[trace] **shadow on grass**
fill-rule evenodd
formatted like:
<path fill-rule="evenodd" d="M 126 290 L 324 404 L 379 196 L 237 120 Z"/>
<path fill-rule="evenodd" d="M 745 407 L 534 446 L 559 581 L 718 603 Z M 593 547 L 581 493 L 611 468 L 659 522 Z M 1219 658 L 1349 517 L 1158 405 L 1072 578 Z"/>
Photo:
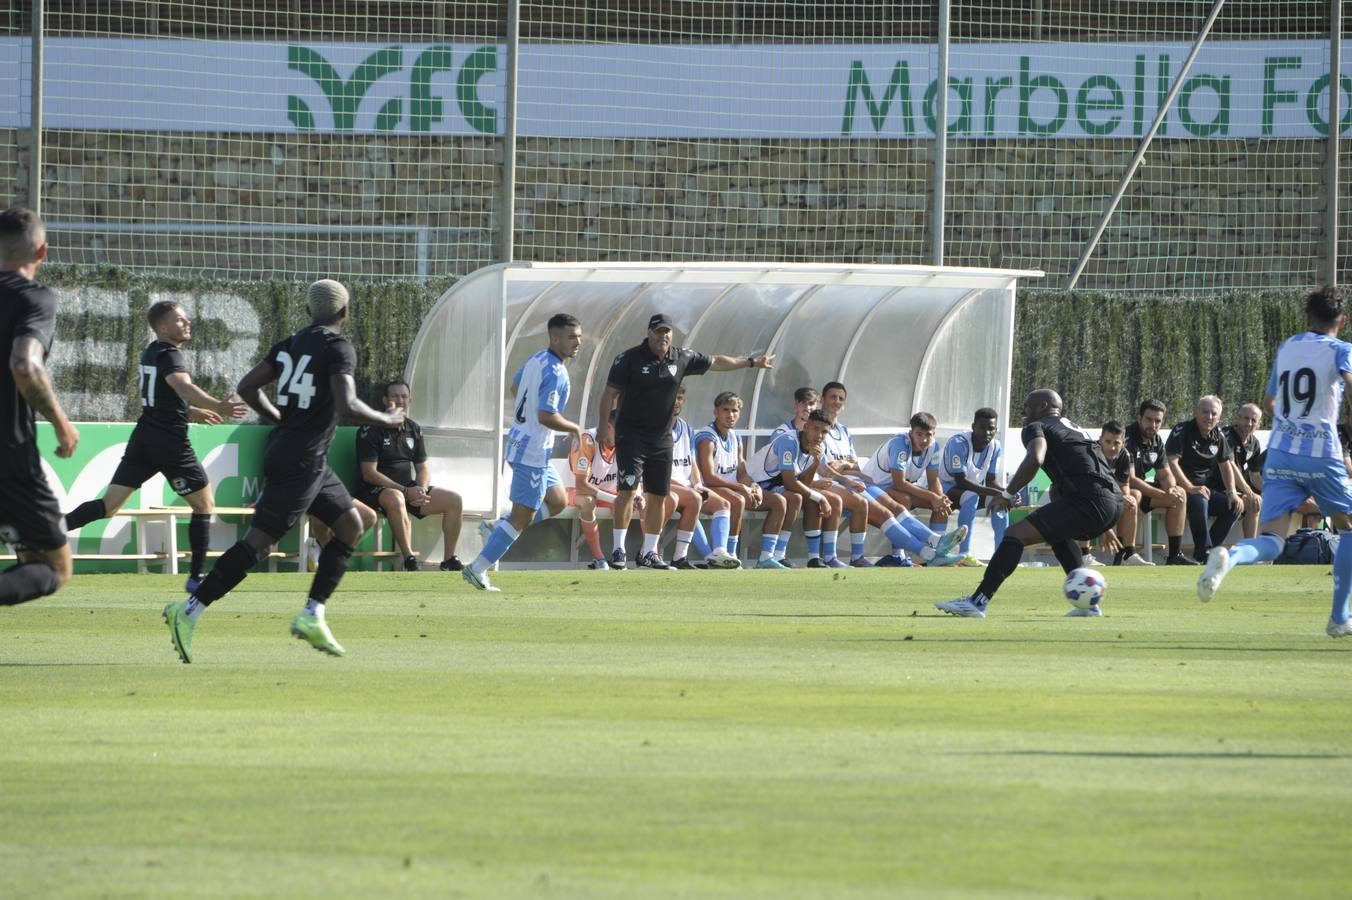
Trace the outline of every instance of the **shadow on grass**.
<path fill-rule="evenodd" d="M 1010 751 L 969 751 L 962 755 L 1011 756 L 1067 758 L 1157 759 L 1222 759 L 1245 760 L 1249 759 L 1272 760 L 1329 760 L 1352 759 L 1352 755 L 1320 753 L 1261 753 L 1241 751 L 1229 752 L 1162 752 L 1140 751 L 1061 751 L 1039 750 L 1014 750 Z"/>

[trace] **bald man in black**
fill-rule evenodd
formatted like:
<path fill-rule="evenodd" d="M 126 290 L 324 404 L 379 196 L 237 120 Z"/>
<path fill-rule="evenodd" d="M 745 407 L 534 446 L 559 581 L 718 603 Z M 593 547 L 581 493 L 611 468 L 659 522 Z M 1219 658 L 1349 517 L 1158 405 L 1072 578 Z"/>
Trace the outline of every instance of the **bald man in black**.
<path fill-rule="evenodd" d="M 1027 545 L 1047 541 L 1066 573 L 1084 564 L 1078 541 L 1096 538 L 1114 525 L 1122 513 L 1123 497 L 1112 468 L 1103 456 L 1096 440 L 1062 416 L 1062 400 L 1054 390 L 1040 389 L 1028 394 L 1023 407 L 1026 424 L 1021 436 L 1028 453 L 996 503 L 1008 507 L 1018 491 L 1028 484 L 1042 467 L 1054 486 L 1056 499 L 1033 511 L 1026 519 L 1009 528 L 991 560 L 977 591 L 969 596 L 934 604 L 941 610 L 956 616 L 984 618 L 987 605 L 1005 579 L 1015 570 Z M 1102 615 L 1096 607 L 1091 610 L 1072 610 L 1072 614 Z"/>

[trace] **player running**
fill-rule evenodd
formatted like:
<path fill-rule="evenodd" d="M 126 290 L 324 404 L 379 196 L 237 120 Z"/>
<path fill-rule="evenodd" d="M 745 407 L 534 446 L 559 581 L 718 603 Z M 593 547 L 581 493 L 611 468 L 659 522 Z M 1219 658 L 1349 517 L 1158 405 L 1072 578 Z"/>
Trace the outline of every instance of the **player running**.
<path fill-rule="evenodd" d="M 1062 401 L 1058 394 L 1048 388 L 1032 391 L 1023 403 L 1026 424 L 1021 437 L 1028 452 L 996 504 L 1008 508 L 1017 493 L 1033 479 L 1040 467 L 1045 470 L 1056 490 L 1055 498 L 1006 531 L 1005 538 L 997 548 L 974 595 L 935 603 L 937 609 L 961 617 L 984 618 L 988 603 L 1017 566 L 1026 546 L 1047 541 L 1066 573 L 1084 564 L 1078 541 L 1093 539 L 1113 526 L 1121 515 L 1123 498 L 1111 469 L 1094 438 L 1061 415 Z M 1089 610 L 1072 609 L 1070 615 L 1102 615 L 1096 607 Z"/>
<path fill-rule="evenodd" d="M 1275 559 L 1283 549 L 1289 528 L 1289 516 L 1310 496 L 1340 532 L 1352 528 L 1352 488 L 1338 442 L 1336 425 L 1346 386 L 1352 385 L 1352 345 L 1336 338 L 1347 320 L 1340 294 L 1335 288 L 1327 287 L 1310 293 L 1304 306 L 1309 330 L 1288 339 L 1277 350 L 1266 391 L 1265 406 L 1274 419 L 1263 469 L 1263 519 L 1258 537 L 1240 541 L 1230 552 L 1221 546 L 1212 550 L 1197 586 L 1199 599 L 1209 602 L 1233 567 Z M 1349 621 L 1349 599 L 1352 595 L 1352 539 L 1343 538 L 1333 558 L 1333 605 L 1325 631 L 1332 638 L 1352 636 L 1352 625 Z"/>
<path fill-rule="evenodd" d="M 266 421 L 277 424 L 264 458 L 265 485 L 257 502 L 252 524 L 244 538 L 225 551 L 188 600 L 167 604 L 163 613 L 176 652 L 184 663 L 192 662 L 191 644 L 196 623 L 206 609 L 242 582 L 261 557 L 309 511 L 327 524 L 333 535 L 322 548 L 305 607 L 291 622 L 290 633 L 323 653 L 341 657 L 344 653 L 325 622 L 325 604 L 342 579 L 364 527 L 346 488 L 328 466 L 327 455 L 340 417 L 397 430 L 405 420 L 402 409 L 381 414 L 357 398 L 355 385 L 356 353 L 341 333 L 350 316 L 349 293 L 341 283 L 327 278 L 310 284 L 306 299 L 312 323 L 272 347 L 266 357 L 243 377 L 237 387 L 238 395 Z M 275 381 L 276 406 L 261 391 Z"/>
<path fill-rule="evenodd" d="M 465 581 L 478 590 L 498 592 L 488 579 L 487 570 L 501 559 L 545 505 L 549 515 L 556 515 L 567 506 L 567 495 L 550 463 L 556 432 L 570 433 L 579 442 L 582 435 L 582 428 L 562 415 L 569 399 L 570 383 L 566 363 L 577 356 L 582 344 L 582 331 L 579 321 L 572 315 L 560 313 L 550 317 L 547 326 L 550 346 L 531 356 L 514 376 L 515 404 L 514 421 L 504 446 L 504 459 L 512 467 L 512 481 L 509 495 L 513 505 L 509 513 L 498 520 L 478 556 L 461 571 Z"/>
<path fill-rule="evenodd" d="M 57 440 L 56 456 L 68 459 L 76 448 L 80 434 L 70 422 L 56 396 L 44 364 L 52 345 L 56 321 L 56 295 L 34 278 L 48 251 L 43 223 L 34 211 L 16 207 L 0 212 L 0 346 L 7 355 L 7 363 L 0 371 L 0 540 L 14 548 L 19 561 L 0 573 L 0 606 L 16 605 L 55 593 L 69 580 L 72 570 L 71 552 L 61 524 L 60 508 L 42 470 L 34 428 L 35 410 L 52 424 Z"/>
<path fill-rule="evenodd" d="M 233 395 L 219 401 L 192 382 L 181 348 L 192 339 L 192 321 L 182 307 L 173 301 L 159 301 L 149 308 L 146 319 L 155 336 L 142 354 L 137 378 L 142 411 L 114 475 L 100 498 L 84 502 L 66 514 L 66 529 L 72 531 L 117 513 L 136 490 L 155 474 L 162 474 L 172 489 L 192 508 L 188 531 L 191 556 L 185 591 L 192 595 L 202 581 L 210 537 L 210 523 L 214 507 L 214 495 L 206 473 L 189 440 L 188 423 L 216 424 L 243 417 L 249 408 Z"/>

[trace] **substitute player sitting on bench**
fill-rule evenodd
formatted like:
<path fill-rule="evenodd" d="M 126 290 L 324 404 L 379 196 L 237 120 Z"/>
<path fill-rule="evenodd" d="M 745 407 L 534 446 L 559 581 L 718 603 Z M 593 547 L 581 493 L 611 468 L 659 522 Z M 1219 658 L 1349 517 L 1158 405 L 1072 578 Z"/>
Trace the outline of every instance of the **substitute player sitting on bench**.
<path fill-rule="evenodd" d="M 575 483 L 568 491 L 568 503 L 579 510 L 579 521 L 592 556 L 587 568 L 595 570 L 608 570 L 612 568 L 601 548 L 596 509 L 613 510 L 616 497 L 617 470 L 614 444 L 605 444 L 597 437 L 598 428 L 586 429 L 570 449 L 569 460 Z M 631 519 L 640 517 L 645 506 L 643 494 L 637 494 Z M 616 531 L 627 532 L 628 524 L 613 523 Z M 616 408 L 609 413 L 612 426 L 618 413 Z"/>
<path fill-rule="evenodd" d="M 444 571 L 460 571 L 463 567 L 455 552 L 462 524 L 462 500 L 458 494 L 444 488 L 431 486 L 427 455 L 420 425 L 406 417 L 398 430 L 370 424 L 362 427 L 356 435 L 356 452 L 361 483 L 358 499 L 386 515 L 390 523 L 392 535 L 408 571 L 418 571 L 419 564 L 410 544 L 410 515 L 418 519 L 441 514 L 444 554 L 440 569 Z M 387 411 L 399 410 L 407 414 L 411 401 L 411 392 L 407 383 L 397 379 L 384 386 L 384 401 Z"/>

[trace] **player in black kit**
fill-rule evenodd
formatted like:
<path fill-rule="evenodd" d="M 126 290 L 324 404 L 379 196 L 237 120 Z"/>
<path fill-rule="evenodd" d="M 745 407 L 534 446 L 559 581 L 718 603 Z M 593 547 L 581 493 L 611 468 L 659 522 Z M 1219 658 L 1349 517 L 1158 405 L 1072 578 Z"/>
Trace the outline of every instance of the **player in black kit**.
<path fill-rule="evenodd" d="M 214 498 L 207 476 L 188 439 L 188 422 L 218 424 L 227 419 L 238 419 L 248 411 L 244 403 L 231 397 L 219 401 L 191 381 L 180 347 L 192 338 L 192 321 L 180 305 L 171 301 L 159 301 L 151 306 L 146 317 L 155 338 L 142 353 L 137 380 L 143 410 L 112 480 L 100 498 L 82 503 L 66 515 L 66 529 L 73 531 L 93 521 L 114 515 L 143 483 L 157 472 L 164 475 L 172 489 L 193 509 L 189 523 L 190 567 L 185 590 L 191 594 L 201 582 L 208 549 Z"/>
<path fill-rule="evenodd" d="M 0 573 L 0 606 L 15 605 L 55 593 L 71 576 L 71 555 L 61 523 L 60 507 L 43 474 L 35 437 L 34 412 L 41 413 L 53 426 L 57 441 L 56 455 L 66 459 L 74 453 L 79 437 L 56 397 L 44 364 L 52 343 L 55 326 L 56 296 L 33 278 L 48 252 L 43 224 L 35 212 L 19 207 L 0 212 L 0 346 L 9 358 L 0 373 L 0 540 L 14 548 L 19 562 Z"/>
<path fill-rule="evenodd" d="M 1078 541 L 1094 539 L 1114 525 L 1122 514 L 1123 498 L 1111 468 L 1094 438 L 1061 415 L 1062 401 L 1058 394 L 1048 388 L 1030 392 L 1023 405 L 1026 424 L 1021 437 L 1028 452 L 997 503 L 1009 505 L 1015 494 L 1032 480 L 1039 468 L 1044 468 L 1056 491 L 1056 499 L 1033 511 L 1026 519 L 1009 528 L 991 560 L 977 591 L 968 597 L 936 602 L 936 608 L 956 616 L 984 618 L 987 605 L 1005 579 L 1016 569 L 1026 545 L 1047 541 L 1066 573 L 1084 564 Z M 1095 610 L 1072 610 L 1072 614 L 1102 614 Z"/>
<path fill-rule="evenodd" d="M 310 284 L 307 303 L 312 323 L 279 343 L 238 383 L 238 394 L 266 421 L 278 424 L 264 457 L 265 487 L 256 504 L 253 525 L 242 539 L 226 551 L 190 598 L 166 605 L 163 613 L 176 651 L 184 663 L 191 662 L 191 641 L 196 621 L 207 607 L 238 585 L 269 547 L 286 534 L 307 511 L 328 525 L 334 536 L 323 546 L 305 609 L 292 620 L 290 632 L 319 650 L 336 656 L 344 653 L 325 623 L 324 606 L 341 579 L 363 528 L 347 489 L 328 467 L 327 455 L 339 418 L 345 416 L 364 423 L 398 429 L 405 419 L 401 409 L 383 415 L 357 399 L 353 374 L 357 361 L 351 344 L 340 333 L 349 316 L 348 292 L 340 282 L 326 279 Z M 276 406 L 260 391 L 276 380 Z"/>

